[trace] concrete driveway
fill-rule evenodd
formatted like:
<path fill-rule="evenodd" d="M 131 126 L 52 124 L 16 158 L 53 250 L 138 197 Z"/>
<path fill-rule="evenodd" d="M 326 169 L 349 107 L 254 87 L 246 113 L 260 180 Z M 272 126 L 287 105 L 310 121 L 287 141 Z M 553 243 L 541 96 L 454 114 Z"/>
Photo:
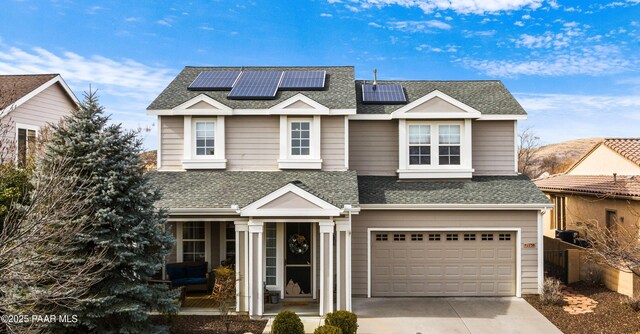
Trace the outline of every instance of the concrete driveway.
<path fill-rule="evenodd" d="M 476 297 L 468 298 L 353 298 L 353 311 L 358 315 L 359 333 L 400 333 L 404 334 L 451 333 L 485 333 L 489 334 L 510 333 L 526 333 L 563 334 L 553 324 L 523 299 L 517 298 L 487 298 Z"/>

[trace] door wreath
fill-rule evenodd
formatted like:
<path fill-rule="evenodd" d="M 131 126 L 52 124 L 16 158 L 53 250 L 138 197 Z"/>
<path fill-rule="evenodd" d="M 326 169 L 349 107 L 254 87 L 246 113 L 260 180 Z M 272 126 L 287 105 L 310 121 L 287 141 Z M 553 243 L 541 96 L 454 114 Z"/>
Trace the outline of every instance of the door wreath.
<path fill-rule="evenodd" d="M 289 237 L 288 242 L 288 246 L 291 253 L 296 254 L 302 254 L 306 253 L 309 249 L 309 245 L 306 239 L 307 238 L 302 235 L 298 234 L 293 234 Z"/>

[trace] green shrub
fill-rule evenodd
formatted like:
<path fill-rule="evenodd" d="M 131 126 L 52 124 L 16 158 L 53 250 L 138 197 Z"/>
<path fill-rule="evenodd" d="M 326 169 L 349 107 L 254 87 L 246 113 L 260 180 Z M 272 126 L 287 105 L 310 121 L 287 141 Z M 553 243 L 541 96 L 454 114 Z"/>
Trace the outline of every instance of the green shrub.
<path fill-rule="evenodd" d="M 338 311 L 327 314 L 325 320 L 325 325 L 329 325 L 334 326 L 340 328 L 342 334 L 353 334 L 357 333 L 358 324 L 357 323 L 357 315 L 351 312 L 347 311 Z"/>
<path fill-rule="evenodd" d="M 561 283 L 558 279 L 546 277 L 543 282 L 542 291 L 540 295 L 540 301 L 545 305 L 560 305 L 563 303 L 563 299 Z"/>
<path fill-rule="evenodd" d="M 291 311 L 286 310 L 278 313 L 274 320 L 271 331 L 272 331 L 272 334 L 304 334 L 304 326 L 302 322 L 297 314 Z"/>
<path fill-rule="evenodd" d="M 342 332 L 340 328 L 335 326 L 329 325 L 322 325 L 315 329 L 314 334 L 342 334 Z"/>

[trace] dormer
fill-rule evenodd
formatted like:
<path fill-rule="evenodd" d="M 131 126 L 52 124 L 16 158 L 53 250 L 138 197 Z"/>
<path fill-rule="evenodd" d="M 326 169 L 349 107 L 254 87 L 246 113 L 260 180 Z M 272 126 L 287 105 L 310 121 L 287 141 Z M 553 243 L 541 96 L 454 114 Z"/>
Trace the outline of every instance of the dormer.
<path fill-rule="evenodd" d="M 473 119 L 477 119 L 482 115 L 479 111 L 439 91 L 435 90 L 393 112 L 390 118 L 399 120 L 399 163 L 398 174 L 400 179 L 431 178 L 471 178 L 473 173 L 472 162 L 472 127 L 471 123 Z"/>

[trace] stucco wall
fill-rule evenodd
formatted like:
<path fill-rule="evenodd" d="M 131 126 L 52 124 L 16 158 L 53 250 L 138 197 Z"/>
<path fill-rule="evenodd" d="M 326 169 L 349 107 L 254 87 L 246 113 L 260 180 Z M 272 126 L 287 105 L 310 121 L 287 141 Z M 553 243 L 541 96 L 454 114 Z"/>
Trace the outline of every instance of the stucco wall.
<path fill-rule="evenodd" d="M 604 145 L 601 145 L 591 153 L 583 160 L 566 174 L 573 175 L 611 175 L 616 172 L 619 175 L 640 175 L 640 167 Z"/>

